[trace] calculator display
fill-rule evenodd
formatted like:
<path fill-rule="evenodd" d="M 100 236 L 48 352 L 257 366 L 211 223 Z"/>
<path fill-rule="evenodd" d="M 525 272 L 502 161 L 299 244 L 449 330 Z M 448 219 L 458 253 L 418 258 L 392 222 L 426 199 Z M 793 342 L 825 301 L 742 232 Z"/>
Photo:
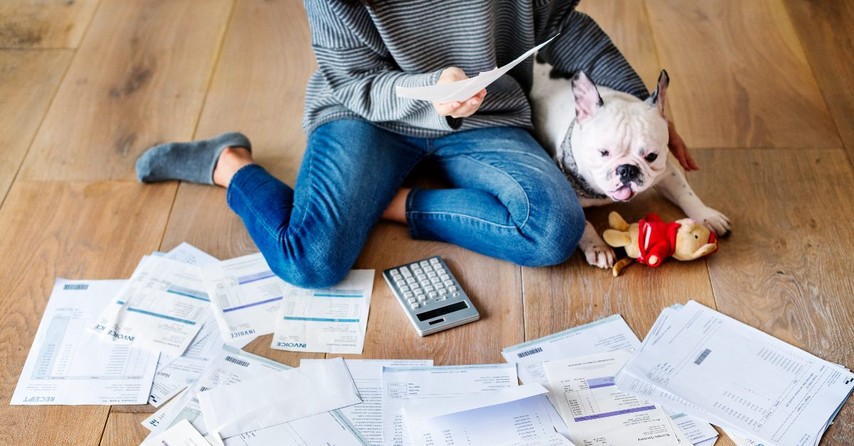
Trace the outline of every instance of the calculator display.
<path fill-rule="evenodd" d="M 463 309 L 468 308 L 465 302 L 457 302 L 457 303 L 436 309 L 421 313 L 417 315 L 418 319 L 423 322 L 427 320 Z"/>

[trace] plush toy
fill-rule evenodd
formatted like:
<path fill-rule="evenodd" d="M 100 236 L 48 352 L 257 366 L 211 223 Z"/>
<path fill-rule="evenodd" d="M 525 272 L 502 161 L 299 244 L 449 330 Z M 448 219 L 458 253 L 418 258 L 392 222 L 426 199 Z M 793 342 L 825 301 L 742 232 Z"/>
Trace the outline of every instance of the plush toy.
<path fill-rule="evenodd" d="M 610 212 L 609 217 L 609 225 L 612 229 L 606 230 L 603 235 L 605 242 L 612 247 L 624 247 L 628 257 L 617 262 L 612 269 L 614 277 L 618 276 L 623 269 L 635 260 L 652 267 L 658 267 L 668 256 L 682 261 L 693 260 L 714 253 L 718 247 L 715 233 L 704 226 L 688 218 L 678 220 L 674 222 L 664 222 L 655 214 L 651 213 L 637 223 L 629 224 L 616 212 Z"/>

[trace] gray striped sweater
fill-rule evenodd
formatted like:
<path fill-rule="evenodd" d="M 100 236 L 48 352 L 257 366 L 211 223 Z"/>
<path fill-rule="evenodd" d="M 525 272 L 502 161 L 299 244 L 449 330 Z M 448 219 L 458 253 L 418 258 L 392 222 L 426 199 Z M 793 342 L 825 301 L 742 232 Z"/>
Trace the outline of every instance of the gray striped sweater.
<path fill-rule="evenodd" d="M 417 137 L 438 137 L 453 131 L 448 120 L 437 114 L 429 102 L 397 98 L 394 86 L 423 86 L 435 84 L 443 68 L 457 66 L 471 76 L 506 64 L 537 44 L 560 32 L 560 36 L 540 52 L 540 56 L 556 68 L 567 73 L 583 70 L 597 83 L 645 99 L 648 93 L 641 80 L 607 36 L 590 17 L 575 10 L 578 0 L 378 0 L 374 8 L 369 9 L 352 0 L 305 0 L 317 69 L 308 83 L 303 127 L 308 132 L 331 120 L 361 117 L 394 132 Z M 465 119 L 460 129 L 506 126 L 531 128 L 531 110 L 527 97 L 532 81 L 533 58 L 529 58 L 487 88 L 487 96 L 476 114 Z"/>

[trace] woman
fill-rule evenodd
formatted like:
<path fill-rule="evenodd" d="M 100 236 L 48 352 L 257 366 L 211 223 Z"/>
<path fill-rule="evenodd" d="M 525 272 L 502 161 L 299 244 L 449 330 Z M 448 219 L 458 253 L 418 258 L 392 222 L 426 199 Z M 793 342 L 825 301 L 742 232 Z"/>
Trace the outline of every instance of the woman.
<path fill-rule="evenodd" d="M 181 180 L 227 187 L 227 203 L 240 217 L 274 273 L 293 285 L 309 288 L 327 287 L 340 281 L 353 266 L 373 226 L 381 217 L 406 224 L 413 238 L 450 242 L 477 252 L 527 266 L 555 265 L 564 261 L 573 253 L 584 227 L 584 215 L 569 184 L 541 146 L 531 137 L 531 110 L 526 95 L 531 86 L 533 60 L 526 60 L 490 86 L 466 101 L 440 104 L 395 97 L 395 86 L 415 87 L 452 82 L 505 64 L 560 31 L 561 35 L 539 53 L 562 72 L 584 70 L 597 83 L 644 98 L 649 94 L 638 76 L 592 19 L 574 10 L 578 1 L 512 0 L 416 1 L 387 1 L 305 0 L 318 67 L 308 84 L 303 125 L 309 139 L 295 188 L 287 186 L 253 162 L 249 140 L 239 133 L 224 134 L 210 140 L 159 145 L 144 153 L 137 163 L 138 178 L 145 182 Z M 399 189 L 410 171 L 426 158 L 432 160 L 452 186 L 448 189 Z M 671 141 L 682 142 L 673 131 Z"/>

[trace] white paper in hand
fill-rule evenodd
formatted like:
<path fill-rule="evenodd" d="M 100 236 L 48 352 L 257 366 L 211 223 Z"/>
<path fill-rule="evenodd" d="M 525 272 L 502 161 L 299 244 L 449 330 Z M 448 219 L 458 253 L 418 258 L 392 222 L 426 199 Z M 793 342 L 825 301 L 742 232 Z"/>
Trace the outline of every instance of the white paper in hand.
<path fill-rule="evenodd" d="M 517 65 L 529 57 L 541 48 L 552 41 L 557 35 L 535 47 L 504 66 L 482 73 L 475 77 L 447 84 L 436 85 L 421 87 L 396 87 L 396 93 L 398 97 L 405 98 L 423 100 L 441 103 L 456 101 L 464 101 L 470 98 L 508 72 Z"/>

